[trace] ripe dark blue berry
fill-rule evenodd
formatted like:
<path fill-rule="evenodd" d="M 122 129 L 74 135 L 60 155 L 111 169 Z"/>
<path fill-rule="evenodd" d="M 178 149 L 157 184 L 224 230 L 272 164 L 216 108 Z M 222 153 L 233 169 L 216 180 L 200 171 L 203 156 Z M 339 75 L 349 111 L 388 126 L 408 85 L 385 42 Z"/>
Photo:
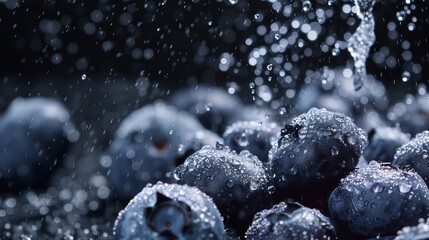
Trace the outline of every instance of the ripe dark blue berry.
<path fill-rule="evenodd" d="M 270 152 L 270 166 L 274 181 L 279 193 L 285 197 L 289 197 L 313 207 L 314 206 L 320 207 L 317 202 L 323 201 L 339 182 L 341 178 L 345 176 L 354 169 L 357 164 L 366 141 L 366 136 L 363 131 L 356 126 L 350 118 L 342 114 L 321 109 L 312 108 L 306 113 L 292 120 L 291 124 L 286 125 L 282 131 L 282 135 L 280 139 Z"/>
<path fill-rule="evenodd" d="M 129 199 L 139 192 L 148 183 L 154 183 L 158 181 L 173 182 L 173 178 L 165 175 L 172 171 L 177 165 L 182 163 L 186 157 L 203 146 L 215 144 L 219 139 L 217 135 L 207 130 L 191 115 L 159 102 L 152 105 L 148 105 L 134 112 L 123 121 L 117 132 L 114 140 L 109 149 L 112 160 L 110 178 L 120 197 L 125 199 Z"/>
<path fill-rule="evenodd" d="M 397 128 L 383 127 L 379 127 L 369 131 L 368 136 L 368 145 L 365 149 L 363 155 L 368 162 L 373 160 L 381 162 L 392 162 L 396 151 L 399 147 L 408 142 L 410 139 L 409 135 L 402 132 Z"/>
<path fill-rule="evenodd" d="M 233 150 L 239 153 L 243 150 L 247 150 L 258 157 L 262 162 L 268 162 L 268 154 L 274 143 L 280 136 L 280 129 L 278 125 L 274 123 L 267 122 L 263 123 L 255 122 L 237 122 L 230 126 L 229 126 L 223 135 L 225 141 L 225 145 L 229 146 Z"/>
<path fill-rule="evenodd" d="M 332 111 L 340 112 L 348 116 L 359 116 L 372 109 L 382 111 L 388 107 L 388 99 L 386 96 L 386 90 L 383 84 L 371 76 L 368 76 L 364 87 L 358 91 L 355 91 L 353 84 L 352 75 L 349 69 L 340 68 L 336 69 L 330 69 L 326 68 L 320 73 L 315 73 L 313 76 L 314 80 L 311 84 L 304 87 L 302 89 L 298 94 L 295 108 L 298 113 L 306 111 L 312 107 L 325 108 Z"/>
<path fill-rule="evenodd" d="M 71 142 L 77 141 L 79 134 L 70 121 L 70 114 L 61 103 L 54 100 L 40 97 L 35 98 L 21 99 L 15 99 L 0 118 L 0 185 L 2 188 L 17 189 L 38 185 L 44 182 L 54 167 L 60 161 L 64 158 Z"/>
<path fill-rule="evenodd" d="M 207 146 L 196 152 L 187 159 L 183 165 L 176 168 L 175 175 L 179 178 L 179 183 L 183 183 L 191 186 L 195 186 L 213 198 L 213 200 L 224 218 L 226 226 L 234 228 L 239 234 L 243 233 L 251 223 L 254 214 L 268 206 L 271 201 L 269 182 L 268 176 L 263 166 L 261 161 L 247 151 L 243 151 L 238 155 L 227 147 L 217 143 L 216 148 Z"/>
<path fill-rule="evenodd" d="M 366 166 L 353 171 L 350 175 L 343 179 L 339 185 L 331 194 L 329 201 L 329 210 L 334 220 L 343 228 L 348 230 L 357 235 L 365 237 L 387 236 L 393 235 L 404 226 L 412 225 L 418 223 L 419 218 L 426 217 L 429 212 L 429 191 L 427 186 L 421 177 L 416 173 L 412 171 L 406 171 L 393 167 L 388 163 L 381 164 L 373 161 Z"/>
<path fill-rule="evenodd" d="M 211 198 L 196 188 L 174 184 L 165 184 L 159 183 L 152 186 L 148 185 L 137 195 L 130 202 L 126 208 L 120 212 L 115 223 L 114 232 L 115 239 L 134 239 L 138 240 L 153 239 L 209 239 L 220 240 L 224 239 L 224 226 L 219 212 Z"/>
<path fill-rule="evenodd" d="M 428 185 L 429 181 L 429 131 L 424 131 L 424 132 L 417 134 L 416 137 L 399 148 L 397 150 L 394 157 L 393 164 L 401 167 L 408 166 L 412 167 L 424 180 Z"/>
<path fill-rule="evenodd" d="M 304 240 L 321 239 L 319 240 L 337 239 L 334 227 L 330 220 L 317 210 L 313 209 L 307 208 L 297 203 L 287 203 L 281 202 L 270 209 L 257 213 L 252 224 L 246 233 L 246 239 L 255 240 L 288 239 L 297 239 Z"/>
<path fill-rule="evenodd" d="M 200 121 L 206 128 L 218 133 L 221 134 L 230 121 L 229 119 L 236 113 L 237 109 L 240 109 L 242 105 L 241 101 L 236 96 L 228 94 L 227 92 L 220 88 L 208 86 L 196 86 L 198 87 L 184 89 L 177 92 L 171 97 L 169 101 L 173 106 L 197 116 Z"/>
<path fill-rule="evenodd" d="M 395 123 L 399 123 L 402 130 L 413 135 L 423 131 L 429 129 L 429 94 L 427 93 L 423 95 L 412 96 L 414 95 L 407 95 L 404 101 L 398 103 L 391 107 L 390 111 L 387 115 L 388 119 Z"/>

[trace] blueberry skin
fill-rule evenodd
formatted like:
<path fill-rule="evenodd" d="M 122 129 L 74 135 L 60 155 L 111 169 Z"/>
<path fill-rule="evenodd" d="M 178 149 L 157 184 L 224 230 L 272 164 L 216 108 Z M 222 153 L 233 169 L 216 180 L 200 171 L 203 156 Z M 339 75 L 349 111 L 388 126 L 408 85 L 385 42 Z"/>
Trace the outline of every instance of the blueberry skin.
<path fill-rule="evenodd" d="M 270 159 L 269 163 L 274 182 L 279 193 L 284 197 L 290 197 L 307 205 L 313 207 L 321 208 L 326 207 L 325 201 L 329 194 L 337 185 L 342 177 L 344 177 L 355 168 L 357 164 L 367 140 L 365 133 L 354 124 L 350 118 L 342 114 L 321 109 L 312 108 L 308 112 L 303 114 L 296 118 L 282 130 L 282 135 L 280 139 L 270 152 Z"/>
<path fill-rule="evenodd" d="M 169 103 L 181 110 L 187 111 L 198 118 L 205 128 L 209 129 L 220 134 L 223 132 L 230 121 L 229 119 L 236 114 L 237 109 L 242 109 L 242 102 L 236 96 L 228 94 L 226 91 L 220 88 L 209 86 L 200 85 L 193 88 L 188 88 L 180 90 L 171 96 Z"/>
<path fill-rule="evenodd" d="M 207 239 L 220 240 L 224 239 L 224 227 L 221 216 L 211 198 L 196 188 L 183 185 L 160 183 L 153 185 L 148 185 L 137 195 L 128 204 L 119 214 L 114 225 L 114 239 L 121 240 L 126 240 L 131 239 L 135 240 L 158 239 Z"/>
<path fill-rule="evenodd" d="M 429 189 L 423 180 L 417 173 L 410 171 L 406 171 L 393 167 L 388 163 L 379 163 L 372 161 L 365 167 L 356 170 L 346 177 L 332 193 L 329 199 L 329 210 L 333 219 L 343 228 L 348 230 L 357 235 L 365 237 L 388 236 L 393 235 L 404 226 L 418 223 L 419 218 L 426 217 L 429 212 Z"/>
<path fill-rule="evenodd" d="M 398 148 L 394 156 L 393 165 L 400 166 L 400 167 L 409 166 L 413 168 L 424 180 L 429 185 L 429 166 L 428 168 L 429 160 L 429 131 L 425 131 L 418 134 L 410 141 Z"/>
<path fill-rule="evenodd" d="M 280 130 L 279 126 L 275 123 L 271 123 L 267 122 L 263 123 L 255 122 L 237 122 L 230 126 L 229 126 L 223 135 L 223 138 L 227 146 L 239 153 L 243 150 L 247 150 L 259 158 L 263 162 L 268 162 L 268 154 L 274 143 L 278 139 L 280 135 Z"/>
<path fill-rule="evenodd" d="M 409 135 L 402 132 L 397 128 L 381 127 L 370 130 L 368 134 L 368 145 L 365 149 L 363 155 L 368 163 L 373 160 L 383 162 L 392 162 L 394 158 L 395 153 L 398 148 L 409 141 L 410 139 Z"/>
<path fill-rule="evenodd" d="M 402 130 L 414 136 L 414 135 L 418 133 L 429 129 L 429 94 L 427 93 L 423 95 L 412 96 L 414 95 L 407 95 L 402 103 L 400 102 L 391 107 L 387 115 L 388 119 L 395 123 L 399 123 Z"/>
<path fill-rule="evenodd" d="M 252 224 L 246 233 L 246 239 L 253 240 L 279 240 L 286 239 L 307 240 L 318 239 L 333 240 L 337 238 L 334 226 L 329 219 L 318 210 L 305 207 L 297 203 L 289 203 L 281 202 L 275 205 L 270 209 L 264 210 L 256 214 Z"/>
<path fill-rule="evenodd" d="M 57 163 L 63 160 L 71 142 L 78 140 L 79 134 L 70 120 L 70 115 L 67 109 L 60 103 L 55 100 L 41 97 L 35 97 L 26 99 L 20 98 L 15 99 L 0 118 L 0 186 L 9 190 L 42 185 L 50 174 Z"/>
<path fill-rule="evenodd" d="M 109 153 L 112 159 L 110 179 L 116 190 L 120 198 L 128 200 L 137 194 L 148 183 L 156 183 L 157 181 L 174 182 L 174 178 L 165 176 L 170 172 L 188 156 L 205 145 L 212 145 L 221 139 L 217 135 L 207 130 L 192 116 L 184 112 L 180 112 L 176 108 L 166 105 L 160 101 L 137 110 L 124 119 L 116 133 L 116 136 L 109 149 Z"/>
<path fill-rule="evenodd" d="M 247 151 L 243 151 L 238 155 L 227 147 L 221 144 L 217 144 L 215 148 L 207 146 L 196 152 L 187 159 L 184 164 L 176 168 L 175 172 L 175 176 L 179 179 L 179 183 L 195 186 L 213 198 L 213 200 L 224 218 L 226 227 L 232 227 L 239 234 L 243 234 L 251 223 L 253 215 L 257 212 L 267 207 L 271 202 L 271 198 L 269 190 L 269 179 L 261 161 Z"/>

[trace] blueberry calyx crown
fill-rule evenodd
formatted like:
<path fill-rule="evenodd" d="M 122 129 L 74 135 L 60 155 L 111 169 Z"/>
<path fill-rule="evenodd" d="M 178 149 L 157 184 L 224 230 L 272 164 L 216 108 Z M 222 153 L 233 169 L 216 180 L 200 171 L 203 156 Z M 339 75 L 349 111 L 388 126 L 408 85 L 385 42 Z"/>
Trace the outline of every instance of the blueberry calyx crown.
<path fill-rule="evenodd" d="M 299 130 L 304 126 L 294 123 L 296 124 L 286 124 L 284 128 L 281 131 L 281 135 L 279 141 L 278 139 L 278 144 L 281 145 L 282 141 L 288 136 L 295 138 L 299 138 Z"/>
<path fill-rule="evenodd" d="M 166 239 L 182 239 L 185 234 L 191 230 L 192 212 L 191 208 L 185 203 L 176 199 L 172 199 L 168 197 L 161 193 L 157 192 L 156 196 L 157 201 L 154 207 L 150 207 L 145 209 L 145 214 L 149 227 L 154 231 L 158 233 L 162 237 Z"/>

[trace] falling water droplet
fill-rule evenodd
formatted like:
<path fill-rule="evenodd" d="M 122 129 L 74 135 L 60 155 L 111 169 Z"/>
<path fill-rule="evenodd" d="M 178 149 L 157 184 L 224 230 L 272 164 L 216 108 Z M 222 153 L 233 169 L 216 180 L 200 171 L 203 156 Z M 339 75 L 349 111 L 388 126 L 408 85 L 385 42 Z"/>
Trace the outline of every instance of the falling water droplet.
<path fill-rule="evenodd" d="M 311 2 L 307 0 L 305 1 L 303 1 L 302 4 L 302 11 L 306 13 L 309 12 L 312 6 Z"/>
<path fill-rule="evenodd" d="M 362 88 L 366 79 L 366 60 L 369 54 L 370 48 L 374 43 L 376 38 L 374 31 L 375 25 L 374 18 L 372 13 L 372 9 L 375 3 L 375 0 L 355 0 L 355 4 L 357 8 L 357 13 L 358 17 L 362 20 L 360 24 L 356 30 L 353 34 L 347 41 L 347 48 L 353 58 L 354 62 L 355 71 L 354 76 L 354 87 L 356 91 Z"/>
<path fill-rule="evenodd" d="M 411 75 L 410 72 L 406 71 L 405 70 L 402 74 L 402 80 L 403 82 L 407 82 L 411 79 Z"/>
<path fill-rule="evenodd" d="M 248 137 L 247 137 L 246 133 L 243 132 L 238 139 L 238 144 L 242 147 L 244 147 L 248 145 L 249 143 Z"/>
<path fill-rule="evenodd" d="M 86 74 L 82 74 L 81 76 L 81 80 L 86 80 L 87 79 L 87 75 Z"/>

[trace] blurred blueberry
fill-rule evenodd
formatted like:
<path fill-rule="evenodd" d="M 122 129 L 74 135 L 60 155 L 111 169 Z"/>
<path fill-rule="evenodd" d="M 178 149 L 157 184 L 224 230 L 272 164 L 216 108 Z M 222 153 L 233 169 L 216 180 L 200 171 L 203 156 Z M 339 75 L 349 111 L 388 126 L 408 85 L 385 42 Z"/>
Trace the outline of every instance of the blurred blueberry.
<path fill-rule="evenodd" d="M 41 97 L 36 97 L 27 99 L 19 98 L 15 99 L 0 118 L 0 186 L 11 189 L 17 189 L 39 185 L 45 182 L 55 166 L 64 158 L 71 142 L 77 141 L 79 137 L 79 133 L 70 121 L 70 115 L 67 109 L 60 103 L 55 100 Z"/>
<path fill-rule="evenodd" d="M 226 126 L 232 121 L 228 120 L 239 110 L 241 109 L 242 105 L 241 101 L 236 96 L 232 95 L 220 88 L 201 85 L 193 88 L 188 88 L 180 90 L 173 94 L 169 100 L 169 103 L 178 108 L 197 116 L 200 121 L 206 128 L 211 130 L 220 134 L 224 131 Z"/>
<path fill-rule="evenodd" d="M 363 155 L 368 163 L 373 160 L 381 162 L 392 162 L 396 151 L 399 147 L 408 142 L 410 139 L 409 135 L 401 132 L 399 128 L 381 127 L 370 130 L 368 134 L 368 145 L 365 149 Z"/>
<path fill-rule="evenodd" d="M 161 102 L 146 106 L 131 113 L 127 118 L 123 120 L 109 149 L 112 160 L 110 178 L 119 196 L 125 199 L 129 199 L 139 192 L 148 183 L 155 183 L 159 181 L 171 182 L 175 179 L 167 176 L 177 165 L 181 163 L 192 153 L 205 145 L 213 145 L 220 140 L 219 136 L 207 130 L 192 116 L 184 112 L 178 111 L 175 107 L 168 106 Z"/>
<path fill-rule="evenodd" d="M 227 129 L 223 135 L 225 141 L 225 145 L 229 146 L 233 150 L 239 153 L 243 150 L 247 150 L 259 158 L 263 162 L 268 162 L 268 154 L 274 143 L 280 136 L 280 127 L 276 123 L 264 122 L 237 122 L 226 128 Z"/>

